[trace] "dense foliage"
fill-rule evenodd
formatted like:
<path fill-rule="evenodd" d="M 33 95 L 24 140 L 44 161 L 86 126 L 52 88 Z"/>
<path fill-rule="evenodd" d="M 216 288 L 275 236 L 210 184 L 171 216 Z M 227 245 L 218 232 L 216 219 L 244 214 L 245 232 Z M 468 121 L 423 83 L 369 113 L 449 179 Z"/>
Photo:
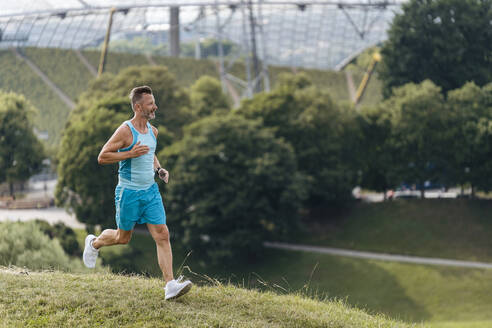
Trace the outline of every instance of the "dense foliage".
<path fill-rule="evenodd" d="M 30 222 L 0 222 L 0 265 L 4 266 L 8 266 L 12 265 L 20 267 L 25 267 L 32 270 L 49 269 L 53 269 L 67 271 L 79 270 L 83 266 L 80 260 L 72 260 L 64 251 L 57 239 L 51 239 L 40 230 L 39 225 L 32 221 Z"/>
<path fill-rule="evenodd" d="M 394 90 L 394 95 L 378 105 L 361 108 L 358 112 L 346 105 L 335 102 L 328 93 L 317 88 L 305 74 L 283 75 L 273 90 L 243 101 L 240 108 L 231 112 L 218 81 L 210 77 L 203 77 L 188 90 L 180 89 L 164 67 L 129 68 L 117 76 L 109 74 L 94 82 L 74 112 L 65 132 L 59 156 L 57 200 L 73 209 L 80 221 L 93 225 L 114 226 L 113 190 L 116 183 L 117 165 L 99 166 L 96 160 L 101 147 L 120 123 L 131 117 L 128 102 L 124 97 L 133 84 L 152 81 L 158 102 L 167 104 L 157 113 L 160 135 L 158 156 L 162 165 L 171 172 L 171 183 L 165 187 L 165 202 L 173 228 L 190 247 L 216 260 L 240 255 L 249 256 L 257 253 L 262 241 L 271 238 L 281 238 L 297 228 L 299 210 L 344 204 L 351 199 L 352 188 L 357 185 L 373 190 L 384 191 L 398 187 L 402 183 L 414 184 L 423 191 L 428 181 L 446 186 L 470 184 L 477 190 L 488 190 L 489 160 L 489 127 L 492 110 L 491 84 L 481 88 L 471 83 L 444 96 L 440 88 L 430 81 L 415 84 L 411 83 Z"/>
<path fill-rule="evenodd" d="M 171 161 L 169 168 L 172 173 L 168 196 L 166 198 L 170 224 L 181 233 L 180 237 L 182 241 L 196 252 L 206 254 L 216 260 L 238 256 L 257 257 L 261 256 L 262 241 L 269 238 L 286 236 L 297 229 L 299 202 L 303 192 L 302 179 L 297 169 L 294 151 L 290 145 L 275 137 L 273 131 L 262 126 L 261 122 L 246 119 L 232 113 L 227 115 L 212 115 L 186 127 L 183 139 L 158 155 L 164 160 Z"/>
<path fill-rule="evenodd" d="M 492 163 L 490 159 L 492 158 L 492 82 L 481 88 L 472 82 L 466 84 L 461 88 L 448 93 L 448 104 L 452 121 L 451 127 L 452 135 L 451 151 L 449 160 L 452 166 L 448 171 L 453 178 L 453 183 L 464 184 L 469 184 L 472 188 L 472 193 L 476 189 L 487 191 L 492 190 Z"/>
<path fill-rule="evenodd" d="M 308 179 L 309 199 L 309 205 L 319 205 L 320 203 L 342 201 L 350 197 L 350 193 L 356 182 L 356 171 L 352 165 L 354 154 L 349 146 L 353 142 L 356 135 L 354 113 L 350 108 L 344 108 L 333 101 L 330 95 L 313 86 L 311 81 L 303 74 L 296 75 L 284 75 L 283 79 L 272 92 L 257 95 L 251 100 L 244 101 L 238 113 L 248 118 L 255 119 L 261 119 L 264 125 L 275 129 L 277 137 L 283 138 L 294 147 L 299 169 Z"/>
<path fill-rule="evenodd" d="M 119 112 L 104 102 L 93 106 L 81 114 L 73 114 L 64 132 L 58 155 L 58 181 L 55 195 L 57 204 L 69 208 L 74 211 L 79 221 L 91 225 L 99 224 L 105 227 L 114 226 L 114 188 L 117 182 L 117 165 L 98 165 L 97 158 L 102 147 L 119 125 L 130 116 L 126 113 Z"/>
<path fill-rule="evenodd" d="M 451 91 L 444 97 L 440 88 L 428 80 L 418 84 L 410 83 L 395 89 L 393 95 L 378 106 L 363 109 L 359 118 L 362 140 L 361 154 L 362 184 L 367 188 L 381 191 L 397 186 L 403 182 L 416 185 L 424 193 L 424 182 L 431 182 L 445 186 L 470 185 L 473 191 L 478 190 L 487 191 L 491 190 L 492 182 L 489 177 L 492 173 L 491 157 L 492 113 L 492 82 L 481 88 L 473 83 L 468 83 L 461 88 Z"/>
<path fill-rule="evenodd" d="M 169 50 L 167 44 L 162 43 L 158 43 L 154 44 L 150 38 L 142 37 L 134 37 L 130 39 L 123 39 L 111 40 L 109 43 L 109 47 L 108 51 L 114 52 L 118 52 L 136 54 L 145 54 L 161 56 L 165 56 L 169 54 Z"/>
<path fill-rule="evenodd" d="M 192 120 L 192 114 L 188 108 L 189 96 L 184 90 L 176 86 L 173 76 L 163 67 L 147 67 L 140 68 L 132 67 L 115 76 L 107 73 L 92 83 L 89 89 L 81 98 L 76 108 L 72 113 L 65 129 L 58 154 L 58 182 L 56 192 L 56 200 L 59 205 L 63 205 L 73 210 L 79 220 L 91 226 L 99 224 L 105 227 L 114 227 L 114 189 L 117 182 L 118 164 L 106 165 L 102 166 L 97 163 L 97 157 L 102 147 L 120 124 L 124 121 L 131 118 L 133 113 L 127 95 L 135 85 L 149 84 L 153 89 L 156 102 L 160 108 L 152 124 L 159 129 L 158 142 L 158 151 L 164 146 L 170 144 L 173 139 L 181 136 L 182 126 Z"/>
<path fill-rule="evenodd" d="M 125 99 L 127 103 L 127 117 L 130 118 L 133 114 L 128 96 L 132 88 L 139 85 L 147 85 L 152 88 L 156 103 L 159 108 L 155 120 L 151 123 L 156 126 L 164 126 L 172 133 L 176 135 L 180 135 L 182 126 L 189 122 L 192 118 L 189 108 L 190 102 L 188 94 L 185 89 L 178 86 L 173 75 L 164 67 L 141 66 L 141 67 L 132 66 L 123 70 L 116 76 L 112 74 L 108 73 L 95 80 L 90 83 L 88 90 L 81 95 L 79 103 L 74 111 L 74 115 L 78 115 L 102 99 Z"/>
<path fill-rule="evenodd" d="M 467 82 L 473 81 L 481 87 L 492 80 L 492 29 L 490 23 L 492 19 L 492 0 L 412 0 L 402 5 L 403 12 L 396 15 L 388 33 L 389 38 L 382 48 L 383 60 L 381 72 L 381 77 L 384 82 L 384 94 L 389 97 L 393 87 L 400 86 L 410 82 L 419 83 L 426 79 L 430 79 L 445 92 L 458 88 Z"/>
<path fill-rule="evenodd" d="M 48 132 L 48 145 L 53 148 L 58 147 L 64 125 L 69 115 L 70 110 L 59 98 L 34 72 L 30 67 L 19 59 L 10 51 L 0 51 L 0 89 L 23 94 L 30 101 L 39 109 L 40 114 L 34 125 L 40 130 Z M 24 48 L 25 55 L 35 63 L 53 82 L 76 102 L 85 97 L 82 93 L 87 90 L 91 77 L 89 71 L 72 50 L 54 49 Z M 174 75 L 178 86 L 188 88 L 204 75 L 219 78 L 217 62 L 207 59 L 196 60 L 192 58 L 178 58 L 156 55 L 152 57 L 152 63 L 167 67 L 168 71 Z M 338 101 L 349 100 L 346 78 L 344 72 L 338 72 L 309 69 L 298 69 L 297 71 L 306 73 L 318 88 L 329 91 L 333 98 Z M 143 66 L 152 64 L 145 55 L 134 53 L 111 52 L 108 54 L 105 72 L 116 74 L 131 66 Z M 363 99 L 362 104 L 374 104 L 380 99 L 380 82 L 373 78 Z M 279 81 L 279 74 L 293 71 L 290 67 L 269 66 L 270 83 L 273 88 Z M 83 50 L 82 53 L 96 70 L 100 59 L 100 51 Z M 237 62 L 233 68 L 232 73 L 244 79 L 245 75 L 245 63 Z M 363 75 L 359 71 L 352 74 L 357 85 Z"/>
<path fill-rule="evenodd" d="M 74 230 L 67 226 L 62 222 L 58 222 L 52 225 L 47 222 L 43 220 L 35 220 L 41 231 L 45 234 L 51 239 L 57 239 L 65 252 L 69 255 L 74 256 L 78 256 L 82 255 L 81 249 L 76 237 Z"/>
<path fill-rule="evenodd" d="M 228 101 L 222 90 L 222 86 L 218 80 L 212 77 L 206 76 L 202 76 L 192 85 L 190 95 L 192 112 L 196 118 L 200 118 L 211 115 L 213 113 L 224 113 L 228 112 L 230 105 L 229 107 Z"/>
<path fill-rule="evenodd" d="M 23 96 L 12 93 L 4 93 L 0 91 L 0 183 L 6 182 L 10 184 L 10 192 L 13 196 L 13 183 L 27 181 L 29 177 L 36 173 L 41 169 L 44 156 L 43 146 L 33 131 L 33 121 L 37 111 Z"/>

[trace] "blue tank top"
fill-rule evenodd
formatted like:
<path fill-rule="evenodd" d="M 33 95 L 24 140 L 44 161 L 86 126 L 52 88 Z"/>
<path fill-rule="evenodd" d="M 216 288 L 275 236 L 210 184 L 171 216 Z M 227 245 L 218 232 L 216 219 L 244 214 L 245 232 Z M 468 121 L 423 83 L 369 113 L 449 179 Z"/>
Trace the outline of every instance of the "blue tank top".
<path fill-rule="evenodd" d="M 130 127 L 133 136 L 133 140 L 130 146 L 126 148 L 117 150 L 120 152 L 129 151 L 139 140 L 141 145 L 145 145 L 150 148 L 149 152 L 141 156 L 134 158 L 130 158 L 119 162 L 119 181 L 118 185 L 129 189 L 140 190 L 147 189 L 155 183 L 154 176 L 154 170 L 153 166 L 154 162 L 154 157 L 157 141 L 150 125 L 147 121 L 148 132 L 144 134 L 138 132 L 130 121 L 123 122 Z"/>

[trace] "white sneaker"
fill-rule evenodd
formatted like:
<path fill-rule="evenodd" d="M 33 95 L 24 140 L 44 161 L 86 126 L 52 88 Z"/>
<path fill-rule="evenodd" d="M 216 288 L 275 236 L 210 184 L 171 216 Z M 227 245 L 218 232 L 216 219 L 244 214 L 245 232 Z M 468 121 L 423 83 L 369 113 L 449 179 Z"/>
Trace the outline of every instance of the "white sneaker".
<path fill-rule="evenodd" d="M 86 267 L 90 268 L 94 268 L 96 264 L 96 262 L 98 255 L 98 250 L 96 249 L 92 246 L 92 241 L 97 238 L 96 237 L 95 235 L 89 234 L 85 239 L 85 246 L 83 254 L 83 261 Z"/>
<path fill-rule="evenodd" d="M 168 282 L 165 287 L 165 299 L 168 300 L 177 298 L 189 292 L 192 286 L 192 285 L 191 281 L 187 280 L 183 282 L 180 281 L 184 278 L 181 275 L 177 280 L 173 280 Z"/>

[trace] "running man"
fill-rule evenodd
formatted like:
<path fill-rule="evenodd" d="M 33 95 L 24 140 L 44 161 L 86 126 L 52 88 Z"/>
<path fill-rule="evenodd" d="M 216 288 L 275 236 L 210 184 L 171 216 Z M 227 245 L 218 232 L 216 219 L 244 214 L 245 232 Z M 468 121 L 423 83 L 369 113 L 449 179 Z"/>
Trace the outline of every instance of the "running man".
<path fill-rule="evenodd" d="M 133 229 L 136 223 L 142 224 L 146 223 L 147 227 L 156 243 L 158 260 L 159 265 L 166 283 L 165 288 L 165 300 L 176 298 L 185 294 L 191 289 L 192 283 L 188 281 L 181 281 L 182 277 L 175 280 L 173 276 L 172 259 L 172 253 L 166 219 L 165 211 L 160 193 L 154 178 L 156 173 L 164 183 L 168 183 L 169 175 L 168 171 L 161 167 L 155 153 L 158 130 L 148 122 L 154 118 L 157 108 L 151 88 L 147 86 L 141 86 L 133 89 L 130 94 L 130 98 L 134 116 L 131 120 L 125 121 L 114 133 L 103 147 L 98 157 L 99 164 L 110 164 L 119 162 L 119 182 L 115 190 L 115 201 L 117 230 L 106 229 L 97 237 L 91 234 L 86 237 L 83 258 L 84 264 L 90 268 L 94 268 L 100 247 L 118 244 L 126 244 L 130 241 Z"/>

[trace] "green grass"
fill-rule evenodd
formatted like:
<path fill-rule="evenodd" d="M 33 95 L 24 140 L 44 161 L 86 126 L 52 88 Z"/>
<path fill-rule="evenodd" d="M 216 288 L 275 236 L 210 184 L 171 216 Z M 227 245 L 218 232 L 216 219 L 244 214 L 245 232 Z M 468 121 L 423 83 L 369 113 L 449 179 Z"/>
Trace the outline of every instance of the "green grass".
<path fill-rule="evenodd" d="M 211 76 L 217 79 L 220 79 L 216 65 L 213 61 L 204 59 L 205 60 L 197 60 L 190 58 L 159 57 L 155 56 L 153 59 L 156 63 L 156 64 L 166 66 L 170 72 L 174 74 L 177 80 L 179 86 L 186 87 L 190 86 L 203 75 Z"/>
<path fill-rule="evenodd" d="M 89 82 L 93 77 L 88 70 L 73 51 L 51 48 L 25 48 L 24 51 L 27 57 L 37 65 L 40 68 L 42 72 L 46 74 L 50 80 L 54 83 L 63 91 L 76 103 L 79 95 L 87 89 Z"/>
<path fill-rule="evenodd" d="M 360 250 L 420 256 L 492 262 L 492 239 L 489 234 L 492 229 L 492 201 L 488 200 L 444 199 L 440 200 L 399 200 L 390 202 L 370 204 L 360 203 L 336 214 L 324 213 L 318 213 L 315 218 L 306 221 L 306 232 L 295 242 L 313 245 L 328 246 Z"/>
<path fill-rule="evenodd" d="M 492 314 L 489 310 L 492 306 L 492 270 L 468 269 L 407 264 L 347 258 L 318 254 L 267 249 L 264 254 L 264 260 L 246 263 L 226 263 L 216 266 L 209 266 L 193 254 L 186 260 L 185 265 L 190 267 L 193 274 L 186 269 L 177 272 L 189 251 L 177 242 L 173 240 L 174 268 L 176 274 L 183 272 L 192 278 L 195 282 L 206 283 L 205 275 L 212 277 L 224 283 L 230 282 L 249 289 L 259 289 L 280 294 L 304 294 L 323 298 L 340 299 L 351 305 L 372 313 L 382 313 L 392 318 L 439 327 L 445 322 L 452 327 L 466 327 L 474 322 L 492 322 Z M 125 265 L 129 265 L 129 271 L 142 273 L 152 277 L 160 277 L 161 273 L 157 265 L 155 245 L 151 237 L 143 234 L 135 234 L 129 245 L 108 247 L 101 250 L 101 257 L 105 263 L 112 265 L 117 272 L 124 270 Z M 80 241 L 85 235 L 83 231 L 78 231 Z"/>
<path fill-rule="evenodd" d="M 0 90 L 22 94 L 39 110 L 39 114 L 35 122 L 35 127 L 40 130 L 49 132 L 48 144 L 53 145 L 58 143 L 61 133 L 70 110 L 58 97 L 50 88 L 45 85 L 41 78 L 37 76 L 25 62 L 16 58 L 16 56 L 9 50 L 0 50 Z"/>
<path fill-rule="evenodd" d="M 472 321 L 470 322 L 445 322 L 433 323 L 429 325 L 429 327 L 434 328 L 479 328 L 492 327 L 492 321 Z"/>
<path fill-rule="evenodd" d="M 138 54 L 127 54 L 115 52 L 116 53 L 108 53 L 107 55 L 105 67 L 105 72 L 109 72 L 115 74 L 124 69 L 130 66 L 137 66 L 150 65 L 148 61 L 144 55 Z M 100 57 L 101 53 L 98 51 L 89 50 L 91 51 L 83 51 L 82 53 L 96 70 L 98 69 L 99 65 Z"/>
<path fill-rule="evenodd" d="M 278 295 L 274 293 L 242 289 L 231 285 L 216 284 L 208 286 L 195 286 L 189 294 L 175 301 L 165 301 L 162 280 L 145 278 L 140 276 L 125 276 L 109 274 L 88 274 L 84 275 L 52 272 L 21 274 L 5 269 L 0 271 L 0 307 L 1 327 L 194 327 L 370 327 L 408 327 L 405 324 L 388 319 L 380 315 L 371 316 L 359 310 L 350 308 L 338 301 L 317 301 L 297 295 Z"/>
<path fill-rule="evenodd" d="M 3 50 L 0 54 L 0 89 L 24 94 L 41 112 L 36 124 L 37 129 L 49 132 L 48 145 L 57 147 L 61 133 L 69 114 L 69 109 L 58 97 L 27 65 L 16 58 L 11 51 Z M 85 91 L 92 76 L 73 51 L 59 49 L 25 48 L 24 52 L 50 79 L 74 101 Z M 153 60 L 159 65 L 165 65 L 175 75 L 178 85 L 189 88 L 200 76 L 207 75 L 219 78 L 216 63 L 210 60 L 197 60 L 189 58 L 178 58 L 153 56 Z M 327 89 L 336 100 L 345 101 L 349 100 L 346 80 L 344 72 L 339 72 L 305 69 L 297 69 L 298 72 L 304 72 L 312 79 L 314 84 L 323 89 Z M 150 65 L 144 55 L 112 52 L 107 55 L 106 71 L 116 74 L 125 68 L 131 66 Z M 380 82 L 374 78 L 369 85 L 362 104 L 371 104 L 376 103 L 381 99 Z M 280 73 L 292 72 L 291 68 L 271 66 L 269 68 L 271 86 L 274 87 Z M 82 53 L 97 70 L 99 63 L 100 51 L 88 50 Z M 245 80 L 245 68 L 244 63 L 236 62 L 230 71 Z M 357 82 L 362 77 L 355 74 L 353 79 Z"/>

